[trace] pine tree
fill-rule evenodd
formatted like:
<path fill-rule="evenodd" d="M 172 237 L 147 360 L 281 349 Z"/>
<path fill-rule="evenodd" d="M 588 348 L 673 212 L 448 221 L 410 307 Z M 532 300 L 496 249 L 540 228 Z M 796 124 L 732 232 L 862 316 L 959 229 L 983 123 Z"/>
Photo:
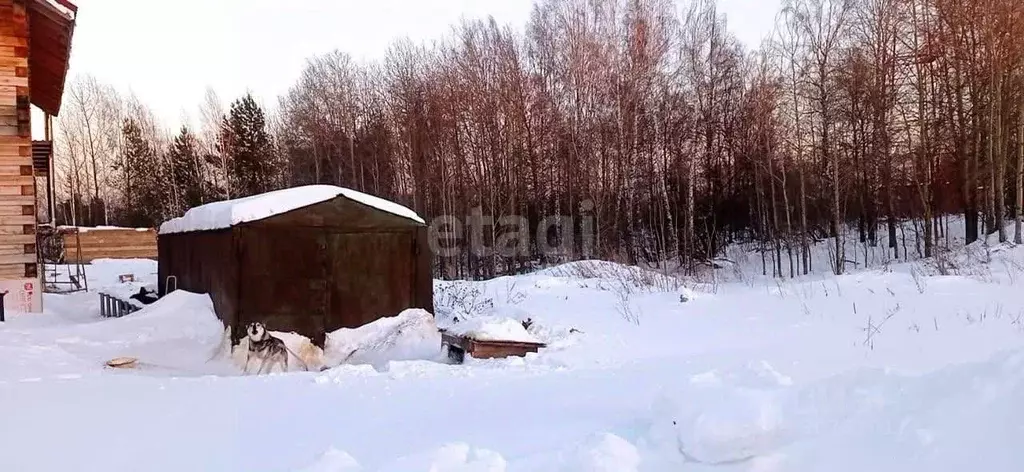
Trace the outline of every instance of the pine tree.
<path fill-rule="evenodd" d="M 272 141 L 268 131 L 264 112 L 249 93 L 244 96 L 233 103 L 222 127 L 220 150 L 227 158 L 228 166 L 228 191 L 232 199 L 270 191 L 274 186 L 277 169 Z"/>
<path fill-rule="evenodd" d="M 183 126 L 171 145 L 167 156 L 170 175 L 171 193 L 174 197 L 173 213 L 181 214 L 193 207 L 201 205 L 213 199 L 206 182 L 202 157 L 199 150 L 199 143 L 196 137 L 187 126 Z"/>
<path fill-rule="evenodd" d="M 162 221 L 164 202 L 164 197 L 161 172 L 157 154 L 152 145 L 144 138 L 141 127 L 131 118 L 123 120 L 122 133 L 124 144 L 121 160 L 114 165 L 114 170 L 119 172 L 119 179 L 123 192 L 122 209 L 120 218 L 125 225 L 141 227 L 153 227 Z"/>

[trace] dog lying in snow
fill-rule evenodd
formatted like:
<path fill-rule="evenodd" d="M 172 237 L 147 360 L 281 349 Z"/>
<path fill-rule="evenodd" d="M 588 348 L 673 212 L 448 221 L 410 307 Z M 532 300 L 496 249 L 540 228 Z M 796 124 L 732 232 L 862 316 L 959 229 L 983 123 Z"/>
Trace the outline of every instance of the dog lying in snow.
<path fill-rule="evenodd" d="M 134 299 L 146 305 L 154 303 L 158 298 L 156 293 L 148 291 L 145 287 L 141 287 L 138 293 L 132 295 L 128 298 Z"/>
<path fill-rule="evenodd" d="M 248 343 L 244 369 L 246 373 L 253 373 L 250 369 L 250 362 L 255 361 L 259 366 L 255 374 L 271 373 L 275 366 L 279 366 L 282 372 L 288 372 L 289 354 L 293 355 L 303 366 L 304 370 L 310 370 L 302 359 L 290 351 L 284 341 L 270 334 L 263 323 L 255 322 L 248 324 L 246 328 Z"/>

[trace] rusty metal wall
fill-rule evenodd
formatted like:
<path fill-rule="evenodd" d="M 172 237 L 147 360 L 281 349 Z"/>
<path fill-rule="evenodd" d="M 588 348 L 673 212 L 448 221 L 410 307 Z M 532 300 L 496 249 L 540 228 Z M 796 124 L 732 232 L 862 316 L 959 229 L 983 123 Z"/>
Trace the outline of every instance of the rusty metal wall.
<path fill-rule="evenodd" d="M 239 282 L 239 269 L 234 231 L 230 229 L 226 230 L 158 235 L 159 274 L 158 291 L 164 296 L 168 277 L 172 275 L 176 277 L 177 288 L 195 293 L 209 294 L 213 302 L 218 317 L 227 325 L 237 326 Z"/>
<path fill-rule="evenodd" d="M 414 248 L 415 265 L 414 282 L 414 298 L 412 307 L 417 308 L 421 308 L 433 314 L 434 311 L 432 265 L 433 259 L 429 243 L 428 227 L 424 226 L 415 227 L 415 233 L 416 245 Z"/>
<path fill-rule="evenodd" d="M 308 337 L 317 345 L 323 346 L 325 334 L 325 320 L 328 309 L 328 293 L 329 275 L 327 262 L 329 255 L 325 243 L 325 232 L 318 228 L 264 228 L 242 227 L 239 231 L 239 249 L 241 273 L 241 287 L 239 297 L 239 321 L 242 325 L 255 321 L 263 322 L 271 330 L 287 332 L 293 331 Z"/>
<path fill-rule="evenodd" d="M 393 316 L 402 310 L 414 306 L 414 278 L 415 262 L 413 256 L 413 233 L 409 231 L 380 233 L 328 233 L 327 240 L 330 256 L 332 283 L 330 289 L 330 307 L 327 326 L 328 332 L 341 328 L 355 328 L 385 316 Z"/>

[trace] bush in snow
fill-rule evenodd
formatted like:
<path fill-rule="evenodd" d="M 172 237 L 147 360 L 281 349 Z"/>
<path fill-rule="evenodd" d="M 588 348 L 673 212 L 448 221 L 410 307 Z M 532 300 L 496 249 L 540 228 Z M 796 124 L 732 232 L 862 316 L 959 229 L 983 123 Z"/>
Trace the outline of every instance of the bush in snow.
<path fill-rule="evenodd" d="M 558 277 L 570 277 L 588 280 L 598 280 L 598 288 L 609 290 L 625 290 L 631 293 L 635 291 L 655 292 L 674 291 L 683 286 L 683 279 L 652 270 L 612 262 L 593 260 L 588 260 L 565 264 L 541 271 L 541 273 Z"/>
<path fill-rule="evenodd" d="M 469 318 L 489 311 L 494 308 L 493 298 L 485 296 L 480 284 L 466 281 L 456 281 L 454 282 L 442 282 L 435 284 L 434 297 L 435 312 L 440 319 L 445 322 Z M 509 293 L 509 297 L 514 296 Z"/>

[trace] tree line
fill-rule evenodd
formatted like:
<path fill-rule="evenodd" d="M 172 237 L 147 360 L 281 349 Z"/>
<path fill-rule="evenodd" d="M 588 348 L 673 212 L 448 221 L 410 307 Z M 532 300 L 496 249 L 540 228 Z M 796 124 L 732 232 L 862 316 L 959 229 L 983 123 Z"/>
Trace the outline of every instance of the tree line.
<path fill-rule="evenodd" d="M 336 184 L 398 201 L 428 218 L 444 215 L 526 216 L 532 235 L 546 215 L 593 217 L 595 255 L 582 254 L 576 232 L 552 232 L 551 240 L 574 239 L 572 252 L 553 254 L 536 250 L 515 256 L 458 251 L 455 256 L 435 258 L 437 274 L 447 277 L 492 277 L 588 256 L 697 272 L 734 242 L 753 243 L 765 254 L 764 272 L 782 277 L 808 273 L 818 263 L 840 274 L 850 265 L 846 237 L 866 246 L 888 248 L 894 258 L 913 257 L 896 240 L 903 221 L 915 224 L 915 257 L 928 257 L 944 246 L 942 216 L 963 215 L 967 243 L 993 233 L 1007 242 L 1007 220 L 1014 220 L 1012 240 L 1021 244 L 1021 213 L 1024 172 L 1024 3 L 1014 0 L 787 0 L 778 15 L 773 34 L 754 49 L 738 42 L 713 0 L 538 0 L 525 27 L 502 26 L 491 20 L 466 20 L 429 45 L 399 39 L 379 61 L 356 62 L 342 50 L 310 57 L 296 82 L 268 111 L 247 94 L 225 108 L 212 91 L 201 106 L 200 126 L 164 133 L 146 106 L 86 76 L 70 85 L 57 139 L 61 222 L 153 226 L 198 204 L 304 184 Z M 828 261 L 813 260 L 811 246 L 827 239 L 831 247 Z M 493 245 L 502 227 L 488 227 L 483 238 Z"/>

